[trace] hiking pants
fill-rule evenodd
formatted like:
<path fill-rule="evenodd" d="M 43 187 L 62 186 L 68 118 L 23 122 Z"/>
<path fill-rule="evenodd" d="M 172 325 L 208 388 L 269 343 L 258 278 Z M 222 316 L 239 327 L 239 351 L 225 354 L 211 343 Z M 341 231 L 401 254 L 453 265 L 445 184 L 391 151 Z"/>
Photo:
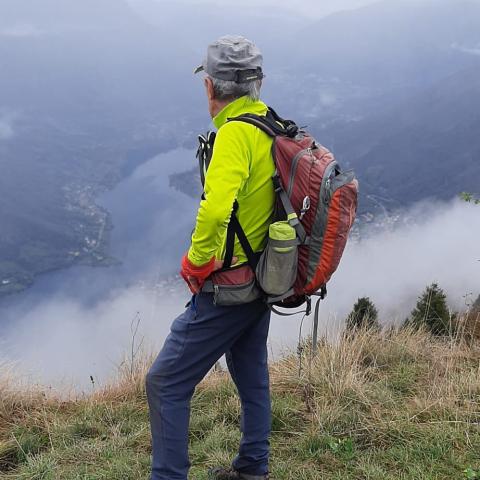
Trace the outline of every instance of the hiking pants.
<path fill-rule="evenodd" d="M 242 436 L 238 454 L 233 462 L 233 468 L 246 474 L 263 475 L 268 472 L 269 440 L 271 416 L 267 354 L 267 338 L 271 312 L 261 300 L 238 306 L 215 306 L 212 293 L 201 293 L 194 296 L 186 310 L 174 320 L 170 333 L 146 377 L 146 387 L 149 406 L 152 437 L 152 480 L 186 480 L 190 465 L 188 457 L 188 439 L 190 403 L 195 387 L 222 356 L 226 354 L 228 369 L 238 391 L 242 407 L 241 426 Z"/>

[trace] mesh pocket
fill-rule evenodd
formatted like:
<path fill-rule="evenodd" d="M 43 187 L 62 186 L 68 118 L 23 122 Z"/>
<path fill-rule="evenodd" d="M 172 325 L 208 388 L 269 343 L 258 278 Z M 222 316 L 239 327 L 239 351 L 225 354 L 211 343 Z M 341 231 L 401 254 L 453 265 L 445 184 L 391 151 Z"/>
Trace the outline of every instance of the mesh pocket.
<path fill-rule="evenodd" d="M 269 236 L 267 246 L 260 259 L 256 271 L 257 281 L 263 291 L 269 295 L 280 296 L 286 293 L 293 287 L 297 274 L 298 252 L 296 234 L 295 229 L 289 225 L 286 221 L 271 223 L 269 230 Z"/>

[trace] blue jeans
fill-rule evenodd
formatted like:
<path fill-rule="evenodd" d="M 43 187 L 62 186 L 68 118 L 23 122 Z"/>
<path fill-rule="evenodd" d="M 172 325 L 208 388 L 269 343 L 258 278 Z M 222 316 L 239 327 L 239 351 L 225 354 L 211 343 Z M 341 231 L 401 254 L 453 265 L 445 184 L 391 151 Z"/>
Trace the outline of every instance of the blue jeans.
<path fill-rule="evenodd" d="M 216 306 L 213 302 L 213 294 L 201 293 L 192 298 L 190 305 L 172 324 L 170 333 L 146 377 L 146 387 L 150 413 L 153 455 L 151 480 L 186 480 L 190 464 L 188 456 L 188 437 L 190 410 L 190 401 L 196 386 L 221 357 L 226 354 L 228 369 L 237 387 L 242 407 L 241 425 L 242 437 L 237 457 L 233 460 L 233 467 L 240 472 L 253 475 L 262 475 L 268 473 L 269 441 L 271 415 L 267 353 L 267 339 L 271 312 L 261 300 L 238 306 Z"/>

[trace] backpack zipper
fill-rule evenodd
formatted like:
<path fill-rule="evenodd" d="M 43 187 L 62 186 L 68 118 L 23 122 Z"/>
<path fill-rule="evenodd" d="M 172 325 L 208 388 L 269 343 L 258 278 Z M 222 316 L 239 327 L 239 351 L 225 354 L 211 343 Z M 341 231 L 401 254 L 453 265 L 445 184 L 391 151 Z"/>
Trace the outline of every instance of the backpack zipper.
<path fill-rule="evenodd" d="M 298 165 L 298 163 L 301 157 L 308 153 L 312 154 L 312 150 L 309 146 L 309 148 L 305 149 L 302 150 L 295 155 L 292 160 L 291 171 L 288 184 L 287 195 L 290 197 L 292 193 L 294 177 L 295 177 Z"/>
<path fill-rule="evenodd" d="M 307 192 L 310 192 L 311 184 L 312 169 L 314 164 L 317 162 L 317 158 L 315 156 L 312 151 L 315 147 L 311 147 L 309 152 L 311 157 L 310 168 L 308 176 L 308 187 Z M 303 201 L 302 209 L 299 219 L 301 221 L 310 209 L 311 205 L 311 201 L 309 196 L 306 196 Z M 308 198 L 308 208 L 305 204 L 307 200 Z"/>

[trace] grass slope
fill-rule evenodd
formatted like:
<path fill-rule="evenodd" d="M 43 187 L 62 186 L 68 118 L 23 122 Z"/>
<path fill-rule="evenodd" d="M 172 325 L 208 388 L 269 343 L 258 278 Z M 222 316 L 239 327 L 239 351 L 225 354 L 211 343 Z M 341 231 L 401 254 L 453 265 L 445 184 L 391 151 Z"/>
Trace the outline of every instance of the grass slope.
<path fill-rule="evenodd" d="M 473 479 L 480 478 L 480 351 L 461 342 L 434 339 L 423 333 L 406 332 L 376 333 L 363 332 L 334 344 L 323 343 L 316 358 L 310 363 L 308 344 L 303 351 L 300 375 L 298 358 L 293 356 L 271 365 L 273 421 L 271 472 L 273 479 L 324 480 Z M 51 479 L 147 479 L 150 460 L 150 436 L 143 378 L 148 361 L 143 360 L 120 375 L 112 385 L 90 395 L 62 400 L 40 389 L 23 388 L 6 379 L 0 385 L 0 479 Z M 199 386 L 192 402 L 191 441 L 192 479 L 205 480 L 208 467 L 219 464 L 227 464 L 235 453 L 240 437 L 238 429 L 240 405 L 234 388 L 226 373 L 213 373 Z"/>

